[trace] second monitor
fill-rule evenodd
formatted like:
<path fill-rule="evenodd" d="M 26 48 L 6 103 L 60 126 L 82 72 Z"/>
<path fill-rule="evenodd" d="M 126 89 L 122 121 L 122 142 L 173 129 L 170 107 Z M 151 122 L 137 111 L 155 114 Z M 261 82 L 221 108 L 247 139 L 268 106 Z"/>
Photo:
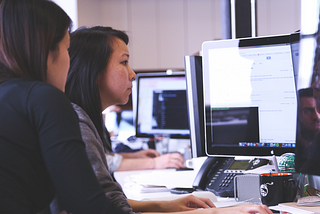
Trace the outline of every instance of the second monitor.
<path fill-rule="evenodd" d="M 170 76 L 165 73 L 139 73 L 136 78 L 136 116 L 135 121 L 136 137 L 152 137 L 156 134 L 169 134 L 171 138 L 189 138 L 189 128 L 187 107 L 186 94 L 186 81 L 184 72 L 171 74 Z"/>

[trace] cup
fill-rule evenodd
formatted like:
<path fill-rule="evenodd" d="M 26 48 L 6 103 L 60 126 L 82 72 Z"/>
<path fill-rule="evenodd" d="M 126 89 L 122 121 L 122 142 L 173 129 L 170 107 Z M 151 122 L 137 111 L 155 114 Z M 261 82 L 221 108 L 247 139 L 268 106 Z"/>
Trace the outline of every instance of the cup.
<path fill-rule="evenodd" d="M 169 146 L 170 136 L 169 134 L 155 134 L 154 137 L 155 141 L 155 145 L 156 149 L 161 155 L 166 154 L 167 154 L 169 150 Z"/>
<path fill-rule="evenodd" d="M 204 157 L 200 157 L 189 159 L 187 159 L 185 163 L 186 167 L 194 169 L 194 171 L 199 171 L 199 170 L 203 164 L 204 162 L 207 158 L 205 155 Z"/>
<path fill-rule="evenodd" d="M 277 205 L 280 203 L 288 202 L 292 202 L 295 199 L 297 191 L 297 186 L 292 174 L 293 173 L 263 173 L 260 177 L 260 192 L 261 202 L 266 205 L 268 206 L 272 206 Z"/>

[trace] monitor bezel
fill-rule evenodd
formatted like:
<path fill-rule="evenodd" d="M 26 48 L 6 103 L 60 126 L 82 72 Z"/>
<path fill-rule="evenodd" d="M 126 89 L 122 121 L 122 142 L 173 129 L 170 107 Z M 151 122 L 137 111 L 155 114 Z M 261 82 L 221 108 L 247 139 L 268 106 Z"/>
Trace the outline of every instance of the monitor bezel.
<path fill-rule="evenodd" d="M 189 122 L 190 132 L 190 136 L 191 152 L 192 158 L 203 157 L 201 156 L 206 156 L 205 147 L 204 131 L 204 127 L 203 106 L 203 81 L 202 74 L 203 76 L 202 65 L 202 56 L 185 56 L 185 66 L 187 89 L 187 99 Z"/>

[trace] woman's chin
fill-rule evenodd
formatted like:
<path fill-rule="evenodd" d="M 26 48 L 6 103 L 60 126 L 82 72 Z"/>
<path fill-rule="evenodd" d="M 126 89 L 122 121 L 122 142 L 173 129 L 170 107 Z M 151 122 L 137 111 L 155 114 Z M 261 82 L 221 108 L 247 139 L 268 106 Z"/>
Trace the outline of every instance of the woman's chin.
<path fill-rule="evenodd" d="M 126 100 L 121 101 L 116 105 L 124 105 L 128 103 L 129 99 L 128 97 Z"/>

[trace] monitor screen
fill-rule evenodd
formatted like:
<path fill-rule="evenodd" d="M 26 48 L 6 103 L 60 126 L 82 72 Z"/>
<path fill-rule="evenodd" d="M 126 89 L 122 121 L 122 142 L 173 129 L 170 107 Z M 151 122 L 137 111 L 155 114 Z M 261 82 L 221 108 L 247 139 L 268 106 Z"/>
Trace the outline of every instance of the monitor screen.
<path fill-rule="evenodd" d="M 319 18 L 320 0 L 314 1 L 301 1 L 301 27 L 299 69 L 297 80 L 298 110 L 297 117 L 297 144 L 295 156 L 295 167 L 297 172 L 313 175 L 320 175 L 320 113 L 320 84 L 319 80 L 320 72 L 320 51 Z M 319 179 L 317 188 L 320 188 L 320 179 Z"/>
<path fill-rule="evenodd" d="M 171 75 L 167 75 L 166 73 L 139 73 L 136 78 L 136 90 L 137 94 L 136 99 L 136 114 L 135 121 L 136 137 L 153 137 L 154 134 L 169 134 L 171 138 L 189 138 L 189 128 L 187 107 L 186 94 L 186 81 L 184 72 L 182 73 L 175 73 Z"/>
<path fill-rule="evenodd" d="M 299 41 L 299 36 L 287 35 L 274 36 L 204 42 L 202 47 L 203 57 L 203 68 L 204 90 L 206 151 L 208 155 L 223 155 L 232 156 L 241 155 L 248 156 L 281 155 L 288 152 L 294 152 L 296 144 L 296 120 L 297 104 L 294 71 L 293 55 L 297 50 L 293 49 L 292 45 Z"/>

